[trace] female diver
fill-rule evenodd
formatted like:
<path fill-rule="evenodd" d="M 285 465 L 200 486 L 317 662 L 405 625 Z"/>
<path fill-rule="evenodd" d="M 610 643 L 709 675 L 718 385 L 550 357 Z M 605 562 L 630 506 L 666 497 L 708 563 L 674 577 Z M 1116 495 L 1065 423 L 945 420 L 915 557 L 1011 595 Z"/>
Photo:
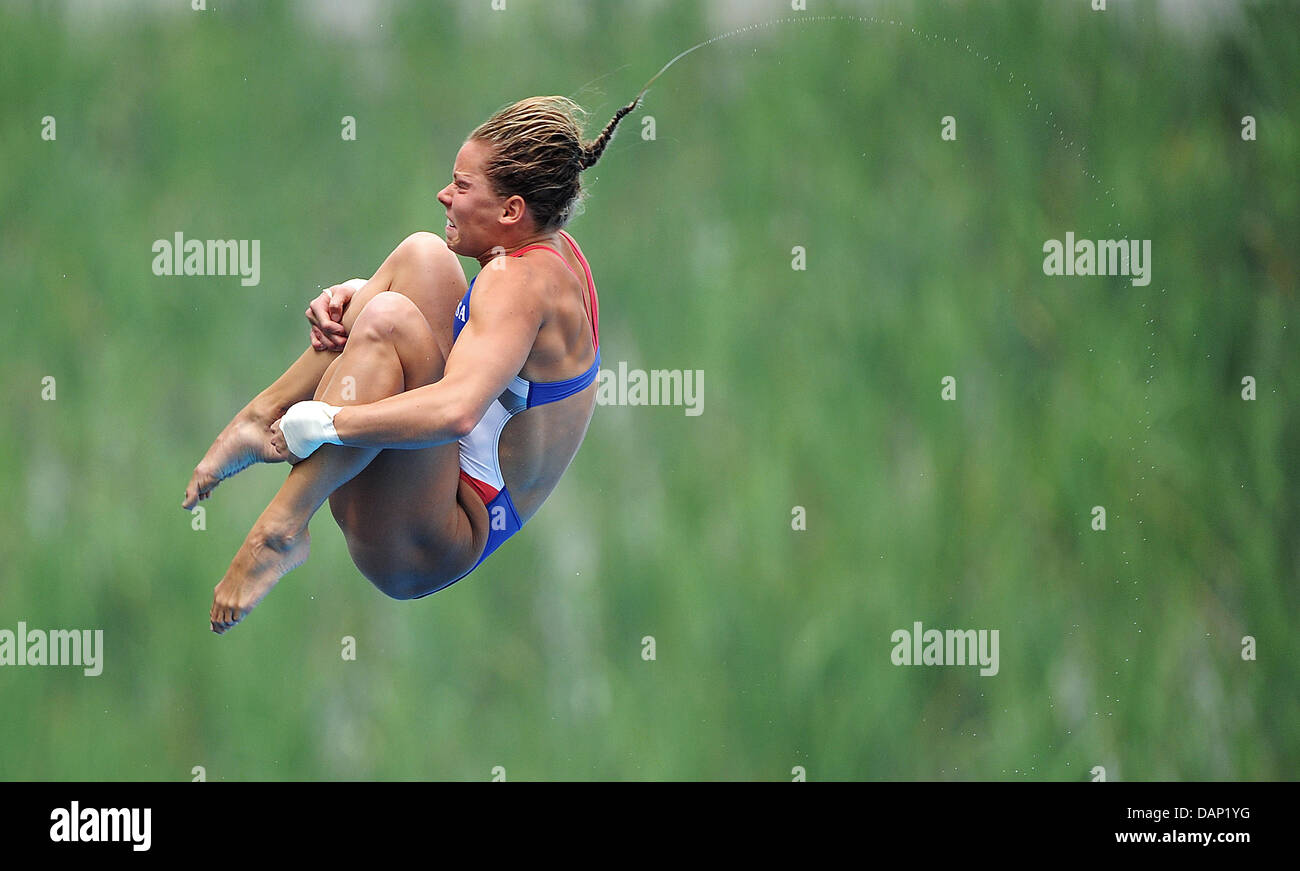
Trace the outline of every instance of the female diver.
<path fill-rule="evenodd" d="M 594 141 L 582 142 L 581 109 L 566 97 L 532 97 L 503 108 L 472 132 L 456 155 L 451 182 L 436 195 L 446 212 L 446 240 L 422 231 L 403 240 L 367 282 L 359 278 L 326 290 L 308 308 L 312 346 L 274 383 L 250 402 L 221 433 L 193 473 L 182 507 L 190 510 L 223 480 L 253 463 L 286 460 L 294 464 L 283 486 L 256 522 L 214 592 L 209 625 L 220 635 L 241 621 L 284 575 L 309 557 L 308 521 L 327 498 L 357 568 L 384 593 L 396 599 L 420 598 L 445 588 L 470 573 L 535 514 L 573 460 L 592 418 L 600 359 L 598 302 L 590 265 L 564 227 L 583 195 L 579 174 L 597 162 L 619 122 L 641 98 L 622 108 Z M 483 268 L 468 285 L 457 254 L 477 259 Z"/>

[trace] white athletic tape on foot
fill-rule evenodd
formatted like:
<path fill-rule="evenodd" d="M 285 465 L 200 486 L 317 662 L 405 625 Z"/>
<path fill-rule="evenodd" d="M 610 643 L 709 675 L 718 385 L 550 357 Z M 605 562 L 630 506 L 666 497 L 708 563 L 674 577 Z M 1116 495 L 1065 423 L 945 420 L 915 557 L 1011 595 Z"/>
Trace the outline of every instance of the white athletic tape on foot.
<path fill-rule="evenodd" d="M 333 418 L 342 409 L 319 401 L 303 401 L 292 405 L 281 418 L 280 425 L 287 446 L 290 452 L 299 458 L 307 458 L 323 444 L 342 444 L 335 430 Z"/>

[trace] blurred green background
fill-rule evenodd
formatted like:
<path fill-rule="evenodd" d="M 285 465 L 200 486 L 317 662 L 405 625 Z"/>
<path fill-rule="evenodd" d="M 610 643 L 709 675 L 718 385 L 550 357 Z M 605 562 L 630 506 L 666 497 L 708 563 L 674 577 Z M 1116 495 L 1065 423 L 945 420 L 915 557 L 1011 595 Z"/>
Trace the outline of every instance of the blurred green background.
<path fill-rule="evenodd" d="M 1122 2 L 905 3 L 753 2 L 488 2 L 215 2 L 203 13 L 176 2 L 6 3 L 0 10 L 0 258 L 4 273 L 4 411 L 0 419 L 0 628 L 103 628 L 107 652 L 99 678 L 72 668 L 0 668 L 0 779 L 186 779 L 201 765 L 210 779 L 490 779 L 660 779 L 789 780 L 800 765 L 811 779 L 1087 779 L 1098 764 L 1111 779 L 1294 779 L 1300 759 L 1300 696 L 1297 677 L 1297 297 L 1300 11 L 1293 2 Z M 178 505 L 191 471 L 223 424 L 306 347 L 305 305 L 320 286 L 369 274 L 407 233 L 444 225 L 436 199 L 464 135 L 501 105 L 534 94 L 569 94 L 591 110 L 590 136 L 670 57 L 699 41 L 751 23 L 803 15 L 707 45 L 665 73 L 586 179 L 591 200 L 569 228 L 589 255 L 601 296 L 604 365 L 704 370 L 704 414 L 691 418 L 679 407 L 600 407 L 571 470 L 531 524 L 464 582 L 420 602 L 388 601 L 355 570 L 328 511 L 313 521 L 313 554 L 231 635 L 207 631 L 212 588 L 287 469 L 256 466 L 217 489 L 200 532 Z M 892 665 L 890 633 L 913 625 L 1000 630 L 1000 673 Z M 1065 235 L 1153 240 L 1153 280 L 1043 276 L 1042 244 Z M 261 280 L 153 276 L 151 244 L 180 231 L 189 239 L 261 239 Z M 957 378 L 957 401 L 940 400 L 941 378 Z M 877 22 L 807 20 L 831 14 L 876 16 Z M 956 117 L 958 140 L 940 141 L 944 115 Z M 1258 140 L 1242 141 L 1241 116 L 1257 119 Z M 340 138 L 344 115 L 357 118 L 357 141 Z M 341 659 L 342 637 L 357 639 L 357 661 Z M 56 376 L 57 400 L 40 399 L 45 375 Z M 1107 530 L 1091 530 L 1094 505 L 1106 507 Z M 1257 639 L 1258 660 L 1242 660 L 1244 635 Z M 1242 400 L 1242 377 L 1256 378 L 1258 399 Z M 56 117 L 57 140 L 40 138 L 45 115 Z M 807 509 L 807 530 L 792 530 L 794 505 Z M 791 269 L 793 246 L 806 248 L 807 269 Z"/>

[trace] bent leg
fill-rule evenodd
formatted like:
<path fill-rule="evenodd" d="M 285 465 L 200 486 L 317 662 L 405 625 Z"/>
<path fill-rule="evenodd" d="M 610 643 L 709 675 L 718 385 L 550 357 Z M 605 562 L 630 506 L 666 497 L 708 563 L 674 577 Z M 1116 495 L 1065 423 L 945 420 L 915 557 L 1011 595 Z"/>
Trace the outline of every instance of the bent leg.
<path fill-rule="evenodd" d="M 332 513 L 345 535 L 356 565 L 380 590 L 396 598 L 412 598 L 436 588 L 468 571 L 487 541 L 488 515 L 480 497 L 459 479 L 459 446 L 452 444 L 417 450 L 385 450 L 329 498 Z M 441 238 L 429 233 L 415 233 L 400 244 L 376 274 L 376 287 L 383 287 L 411 300 L 424 316 L 441 354 L 436 370 L 407 374 L 406 390 L 438 380 L 453 340 L 453 314 L 467 287 L 461 267 Z M 336 398 L 347 374 L 336 360 L 316 397 L 337 405 L 349 402 Z M 473 558 L 467 562 L 447 542 L 471 541 Z M 359 292 L 357 299 L 365 303 L 370 286 Z M 357 397 L 354 401 L 371 401 L 375 398 Z"/>
<path fill-rule="evenodd" d="M 379 449 L 326 445 L 292 468 L 287 480 L 255 525 L 216 590 L 210 618 L 214 632 L 223 633 L 246 616 L 284 574 L 307 559 L 309 519 L 330 495 L 358 477 L 381 453 L 426 454 L 422 487 L 410 481 L 401 493 L 376 491 L 372 484 L 353 492 L 377 503 L 367 506 L 356 497 L 343 496 L 335 510 L 361 571 L 388 594 L 407 599 L 445 582 L 445 572 L 467 570 L 481 551 L 487 535 L 485 509 L 476 527 L 458 504 L 458 446 L 454 444 L 413 451 L 383 451 Z M 440 379 L 444 361 L 433 332 L 411 299 L 397 293 L 376 294 L 356 322 L 344 351 L 331 366 L 328 385 L 318 391 L 318 398 L 336 405 L 367 403 Z"/>
<path fill-rule="evenodd" d="M 188 511 L 208 496 L 219 483 L 254 463 L 279 461 L 269 449 L 269 429 L 289 406 L 328 385 L 329 371 L 339 360 L 337 351 L 318 351 L 308 348 L 280 378 L 254 398 L 222 431 L 194 469 L 181 506 Z M 408 297 L 431 327 L 444 360 L 452 344 L 452 312 L 468 286 L 458 260 L 439 236 L 423 231 L 405 238 L 354 295 L 342 320 L 350 330 L 371 299 L 383 292 L 394 289 Z"/>

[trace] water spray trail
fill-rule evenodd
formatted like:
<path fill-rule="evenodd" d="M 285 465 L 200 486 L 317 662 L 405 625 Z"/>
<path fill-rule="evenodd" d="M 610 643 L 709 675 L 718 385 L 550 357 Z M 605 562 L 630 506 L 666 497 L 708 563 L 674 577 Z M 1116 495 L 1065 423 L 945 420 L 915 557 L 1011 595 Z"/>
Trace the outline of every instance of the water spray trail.
<path fill-rule="evenodd" d="M 886 24 L 907 29 L 914 35 L 934 44 L 947 43 L 959 48 L 1001 72 L 1001 62 L 954 38 L 927 33 L 900 21 L 869 16 L 830 15 L 826 16 L 802 16 L 778 18 L 745 26 L 713 37 L 694 45 L 675 56 L 647 81 L 634 100 L 618 112 L 620 118 L 635 109 L 651 85 L 679 60 L 703 47 L 742 34 L 787 23 L 804 24 L 815 22 L 855 22 L 876 25 Z M 1154 316 L 1143 321 L 1150 328 L 1149 361 L 1144 400 L 1145 410 L 1140 424 L 1144 424 L 1148 436 L 1152 428 L 1150 385 L 1154 377 L 1156 333 Z M 1104 195 L 1111 210 L 1117 209 L 1113 193 L 1094 172 L 1082 165 L 1081 173 L 1100 190 L 1093 200 L 1100 204 Z M 1053 111 L 1047 110 L 1044 121 L 1053 131 L 1067 153 L 1076 147 L 1075 140 L 1067 139 L 1064 129 L 1056 122 Z M 1145 479 L 1145 470 L 1155 471 L 1157 467 L 1146 458 L 1139 458 L 1134 437 L 1129 435 L 1130 449 L 1141 471 L 1138 488 Z M 1038 113 L 1040 109 L 1038 101 L 1027 83 L 1021 80 L 1027 107 Z M 1109 223 L 1118 238 L 1127 236 L 1117 218 Z M 1080 159 L 1085 157 L 1087 149 L 1081 142 L 1077 147 Z M 1130 505 L 1143 494 L 1139 488 L 1128 500 Z M 1007 83 L 1016 84 L 1015 74 L 1007 71 Z M 1147 302 L 1143 301 L 1140 308 L 1147 310 Z M 1139 518 L 1136 525 L 1140 528 L 1144 522 Z M 1160 294 L 1167 293 L 1167 288 L 1161 287 Z M 1141 443 L 1149 445 L 1149 437 Z M 1135 576 L 1132 583 L 1137 584 L 1138 580 Z M 1148 540 L 1143 533 L 1142 541 Z"/>

